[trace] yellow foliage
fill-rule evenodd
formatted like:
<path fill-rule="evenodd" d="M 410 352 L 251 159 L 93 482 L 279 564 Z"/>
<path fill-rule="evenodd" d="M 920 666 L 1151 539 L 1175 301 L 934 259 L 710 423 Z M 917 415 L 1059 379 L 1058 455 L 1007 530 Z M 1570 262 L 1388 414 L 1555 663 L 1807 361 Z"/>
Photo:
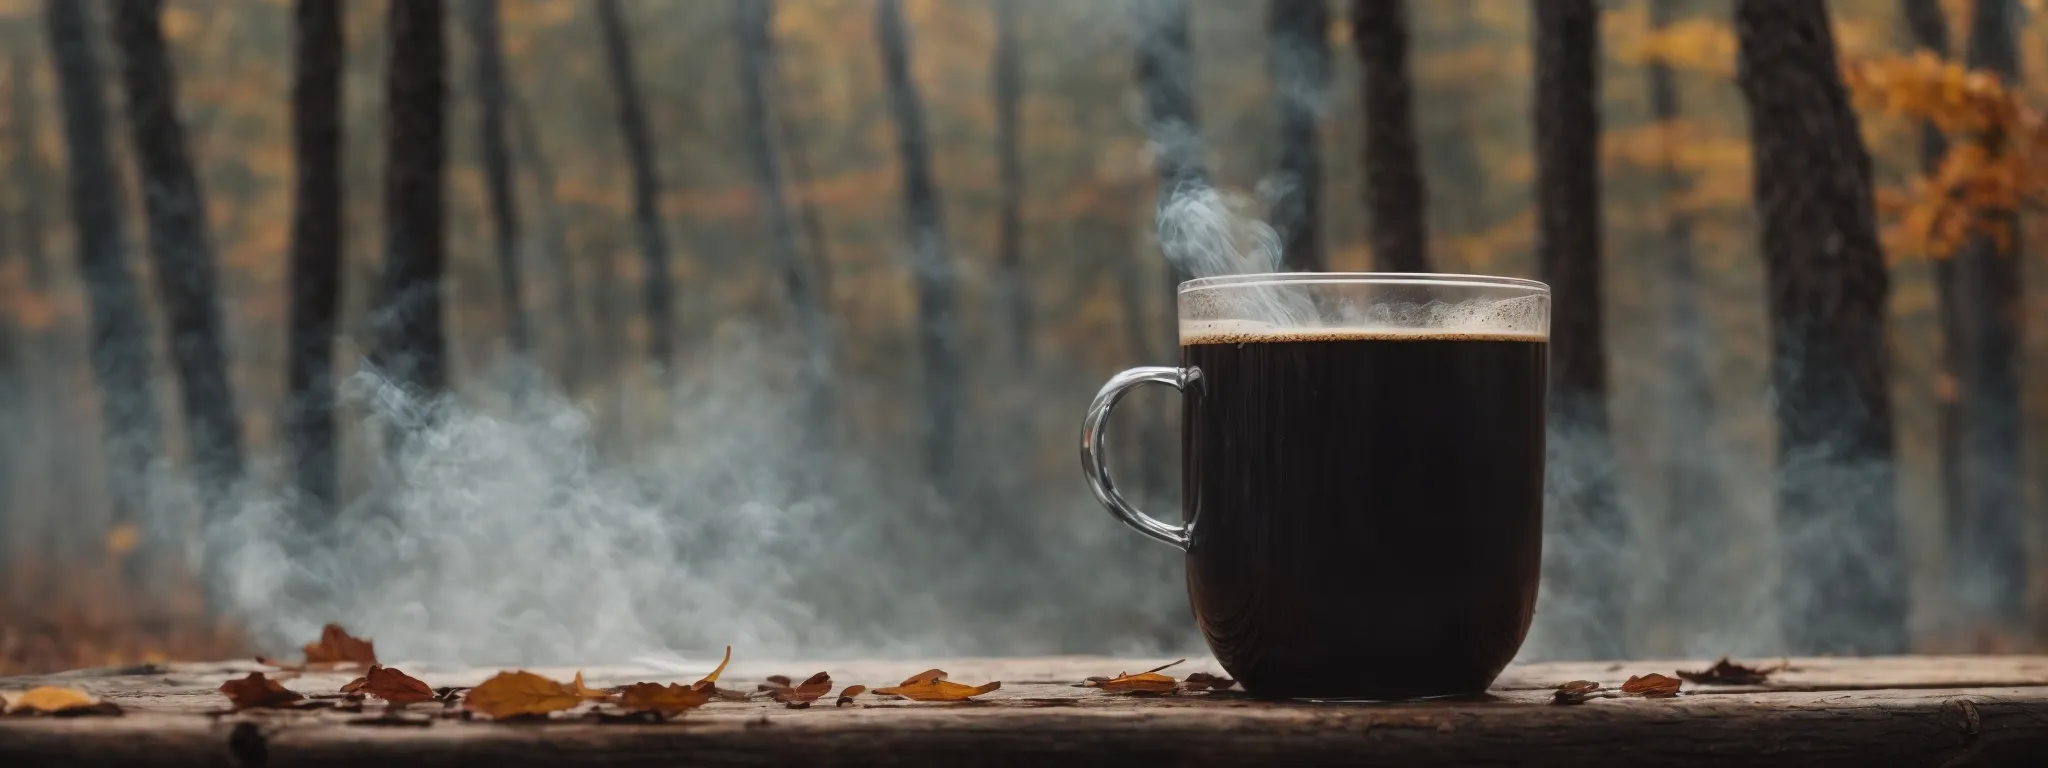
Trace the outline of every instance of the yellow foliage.
<path fill-rule="evenodd" d="M 1734 33 L 1722 23 L 1707 18 L 1692 18 L 1673 23 L 1660 30 L 1645 33 L 1641 41 L 1618 52 L 1617 57 L 1625 63 L 1640 64 L 1662 63 L 1674 68 L 1701 71 L 1723 76 L 1734 76 L 1737 44 Z"/>

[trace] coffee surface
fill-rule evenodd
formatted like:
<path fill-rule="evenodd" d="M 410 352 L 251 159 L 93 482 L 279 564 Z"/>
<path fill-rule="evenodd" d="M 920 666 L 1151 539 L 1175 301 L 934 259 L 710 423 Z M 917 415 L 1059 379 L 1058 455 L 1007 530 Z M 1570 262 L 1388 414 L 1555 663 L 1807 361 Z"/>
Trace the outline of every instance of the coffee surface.
<path fill-rule="evenodd" d="M 1184 496 L 1192 536 L 1186 559 L 1191 601 L 1204 636 L 1221 663 L 1260 696 L 1398 698 L 1481 692 L 1515 655 L 1529 626 L 1538 584 L 1542 521 L 1546 344 L 1542 336 L 1315 330 L 1187 337 L 1182 363 L 1201 372 L 1184 397 Z"/>

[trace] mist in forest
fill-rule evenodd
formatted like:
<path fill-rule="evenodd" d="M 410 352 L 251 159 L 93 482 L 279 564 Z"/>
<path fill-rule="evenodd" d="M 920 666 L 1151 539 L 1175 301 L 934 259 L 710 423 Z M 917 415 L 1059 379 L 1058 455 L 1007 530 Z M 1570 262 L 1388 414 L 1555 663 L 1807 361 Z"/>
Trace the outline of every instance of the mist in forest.
<path fill-rule="evenodd" d="M 0 430 L 0 663 L 82 666 L 164 650 L 175 656 L 290 652 L 332 621 L 377 642 L 382 658 L 426 663 L 696 665 L 729 643 L 740 657 L 761 658 L 1103 653 L 1173 657 L 1206 652 L 1188 609 L 1180 555 L 1121 526 L 1089 498 L 1073 453 L 1083 407 L 1117 370 L 1176 358 L 1172 279 L 1294 269 L 1373 270 L 1394 246 L 1368 213 L 1368 89 L 1350 2 L 1330 2 L 1322 48 L 1276 35 L 1268 4 L 1213 0 L 827 0 L 626 2 L 610 27 L 599 2 L 496 2 L 502 61 L 485 65 L 474 2 L 446 3 L 445 262 L 437 280 L 445 387 L 388 347 L 393 327 L 387 197 L 389 5 L 348 2 L 341 17 L 333 500 L 296 484 L 291 356 L 294 18 L 289 4 L 195 0 L 166 3 L 161 19 L 217 279 L 220 337 L 246 469 L 224 484 L 196 446 L 172 320 L 145 200 L 171 190 L 138 171 L 118 47 L 103 3 L 86 20 L 104 81 L 116 262 L 127 265 L 151 361 L 141 382 L 158 432 L 102 436 L 109 414 L 94 364 L 94 279 L 82 268 L 64 87 L 41 6 L 0 14 L 7 108 L 0 132 Z M 1605 397 L 1552 407 L 1544 588 L 1522 658 L 1775 656 L 1815 631 L 1779 620 L 1791 604 L 1839 637 L 1892 631 L 1829 608 L 1841 584 L 1906 595 L 1913 650 L 2024 646 L 2027 627 L 1972 619 L 2020 579 L 2035 617 L 2048 586 L 2040 496 L 2048 387 L 2024 387 L 2025 464 L 2000 476 L 2026 491 L 2023 579 L 1957 570 L 1976 553 L 1944 512 L 1942 327 L 1932 262 L 1893 257 L 1885 310 L 1894 457 L 1872 461 L 1852 445 L 1813 445 L 1786 455 L 1797 482 L 1781 490 L 1767 279 L 1749 170 L 1749 120 L 1735 77 L 1708 64 L 1667 69 L 1680 113 L 1660 116 L 1645 48 L 1656 25 L 1728 29 L 1725 2 L 1602 3 L 1598 164 Z M 1431 270 L 1542 279 L 1528 3 L 1409 3 L 1405 24 L 1416 164 L 1428 191 L 1415 212 Z M 1119 407 L 1110 467 L 1135 505 L 1169 521 L 1178 502 L 1178 402 L 1148 387 Z M 1836 41 L 1847 59 L 1911 49 L 1895 4 L 1836 4 Z M 1917 122 L 1863 114 L 1877 186 L 1900 185 L 1922 166 Z M 2024 382 L 2040 381 L 2048 332 L 2038 311 L 2023 320 Z M 1159 55 L 1163 15 L 1184 5 L 1186 56 Z M 1314 182 L 1283 167 L 1305 124 L 1316 140 Z M 2024 45 L 2024 93 L 2048 95 L 2048 57 Z M 1781 573 L 1799 561 L 1840 577 L 1823 591 Z M 1298 323 L 1306 313 L 1283 292 L 1268 296 L 1271 322 Z M 638 98 L 644 147 L 623 126 L 622 92 Z M 2048 295 L 2048 277 L 2025 262 L 2023 299 Z M 657 263 L 672 322 L 649 320 Z M 133 446 L 147 448 L 132 488 L 116 469 Z M 479 128 L 492 112 L 505 121 L 498 151 Z M 1804 500 L 1795 525 L 1780 519 L 1780 495 Z M 509 168 L 499 209 L 492 156 Z M 614 70 L 623 40 L 636 82 Z"/>

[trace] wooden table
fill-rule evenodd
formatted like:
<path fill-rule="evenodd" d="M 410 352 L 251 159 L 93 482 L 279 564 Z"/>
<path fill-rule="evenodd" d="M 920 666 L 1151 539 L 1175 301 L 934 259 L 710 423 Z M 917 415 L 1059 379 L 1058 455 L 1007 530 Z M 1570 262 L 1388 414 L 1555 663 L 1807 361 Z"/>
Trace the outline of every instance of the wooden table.
<path fill-rule="evenodd" d="M 1703 668 L 1703 660 L 1521 665 L 1506 671 L 1489 696 L 1475 700 L 1382 704 L 1275 703 L 1228 695 L 1133 698 L 1070 685 L 1089 676 L 1141 671 L 1160 661 L 1087 657 L 758 664 L 736 660 L 721 683 L 745 689 L 768 675 L 830 671 L 836 684 L 889 685 L 927 666 L 939 666 L 963 683 L 1003 680 L 1002 689 L 971 703 L 910 703 L 864 696 L 859 706 L 833 707 L 829 699 L 803 711 L 764 701 L 716 702 L 665 724 L 608 724 L 580 718 L 525 725 L 439 718 L 420 728 L 351 724 L 369 714 L 252 711 L 222 716 L 221 681 L 262 667 L 249 663 L 155 665 L 0 679 L 0 692 L 55 684 L 89 691 L 126 708 L 125 717 L 0 717 L 0 767 L 88 763 L 395 766 L 399 765 L 730 764 L 1261 764 L 1844 765 L 2048 765 L 2048 656 L 1921 657 L 1795 659 L 1764 686 L 1695 686 L 1673 699 L 1599 699 L 1568 707 L 1550 703 L 1554 685 L 1579 678 L 1615 685 L 1631 674 Z M 694 680 L 699 670 L 663 671 L 585 667 L 590 685 Z M 475 684 L 493 671 L 414 667 L 406 670 L 434 686 Z M 352 674 L 310 673 L 285 683 L 302 692 L 333 692 Z M 1174 674 L 1221 670 L 1200 658 L 1174 668 Z M 573 669 L 535 669 L 565 681 Z"/>

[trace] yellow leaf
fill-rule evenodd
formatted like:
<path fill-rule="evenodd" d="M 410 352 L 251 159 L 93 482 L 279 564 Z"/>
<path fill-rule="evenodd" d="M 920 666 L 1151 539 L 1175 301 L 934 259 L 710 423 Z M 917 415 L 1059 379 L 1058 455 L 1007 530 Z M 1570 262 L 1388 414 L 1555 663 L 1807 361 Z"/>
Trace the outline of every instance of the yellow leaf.
<path fill-rule="evenodd" d="M 706 684 L 698 684 L 687 687 L 673 683 L 665 685 L 644 682 L 626 686 L 620 690 L 620 706 L 630 711 L 641 712 L 656 712 L 669 716 L 702 706 L 713 696 L 713 686 Z"/>
<path fill-rule="evenodd" d="M 897 696 L 915 701 L 959 701 L 1000 689 L 1000 681 L 991 682 L 981 686 L 970 686 L 945 680 L 946 673 L 934 668 L 908 679 L 900 686 L 873 689 L 875 695 Z"/>
<path fill-rule="evenodd" d="M 585 699 L 568 686 L 527 671 L 499 673 L 468 692 L 464 698 L 464 706 L 470 710 L 497 719 L 520 715 L 544 715 L 548 713 L 573 708 Z"/>
<path fill-rule="evenodd" d="M 719 665 L 710 673 L 693 685 L 692 688 L 703 687 L 708 687 L 716 682 L 729 663 L 731 655 L 731 647 L 728 645 L 725 650 L 724 657 Z"/>
<path fill-rule="evenodd" d="M 1171 694 L 1176 688 L 1177 682 L 1173 677 L 1155 672 L 1148 672 L 1135 675 L 1125 674 L 1099 683 L 1096 687 L 1114 693 Z"/>
<path fill-rule="evenodd" d="M 75 689 L 51 686 L 44 686 L 31 689 L 11 699 L 8 712 L 14 714 L 46 714 L 57 715 L 80 714 L 120 714 L 119 708 L 108 702 L 101 702 L 90 695 Z"/>
<path fill-rule="evenodd" d="M 601 700 L 609 697 L 610 693 L 603 690 L 590 688 L 585 685 L 582 673 L 579 670 L 575 675 L 570 685 L 570 689 L 579 697 L 587 699 L 597 699 Z"/>

